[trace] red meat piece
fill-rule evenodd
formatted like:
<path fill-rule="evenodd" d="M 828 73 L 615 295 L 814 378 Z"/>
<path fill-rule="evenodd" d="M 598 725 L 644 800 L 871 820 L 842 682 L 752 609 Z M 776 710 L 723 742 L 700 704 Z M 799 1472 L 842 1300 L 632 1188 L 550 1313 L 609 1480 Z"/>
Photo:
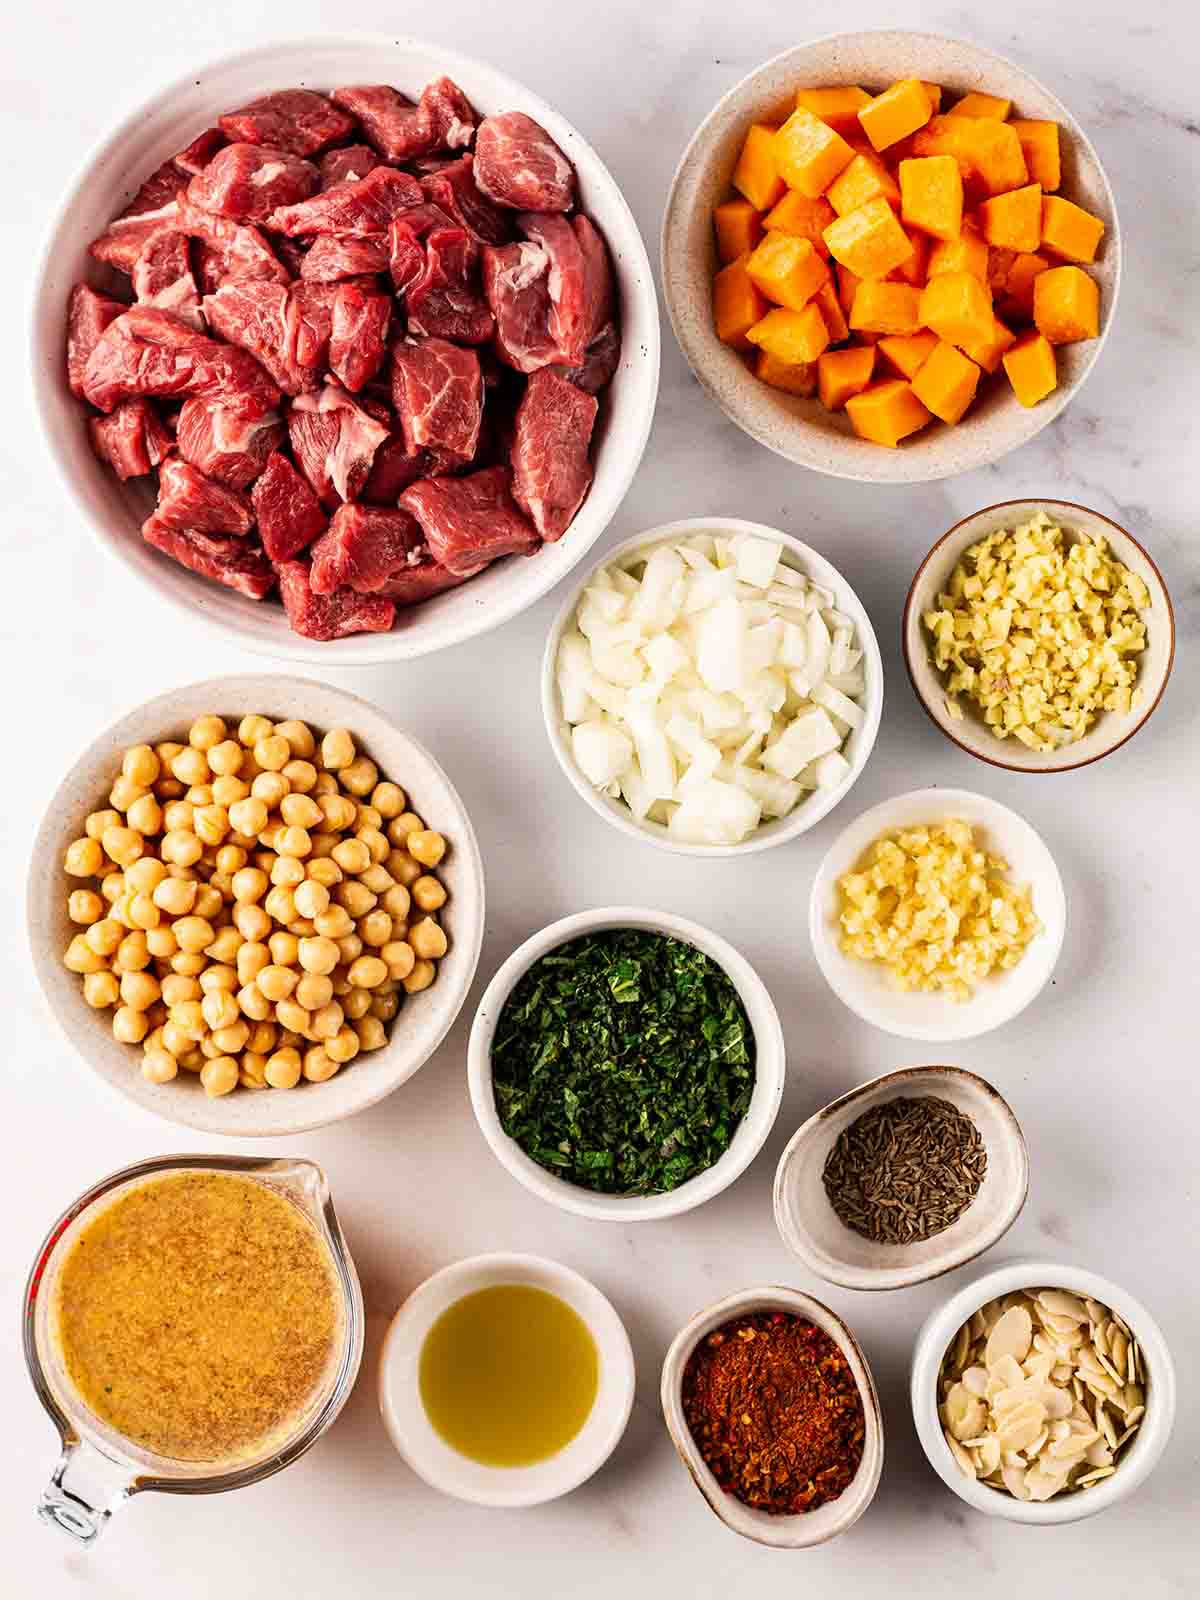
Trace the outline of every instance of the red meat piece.
<path fill-rule="evenodd" d="M 512 501 L 508 468 L 497 466 L 464 476 L 421 480 L 404 491 L 398 503 L 419 520 L 434 559 L 453 573 L 465 575 L 488 562 L 513 553 L 530 554 L 540 545 L 538 534 Z"/>
<path fill-rule="evenodd" d="M 314 593 L 329 594 L 346 585 L 361 593 L 375 592 L 391 575 L 430 559 L 424 535 L 414 517 L 407 510 L 356 505 L 344 505 L 335 512 L 327 529 L 312 548 L 310 580 Z"/>
<path fill-rule="evenodd" d="M 550 331 L 558 345 L 561 364 L 575 366 L 583 363 L 589 344 L 608 319 L 611 308 L 611 279 L 604 243 L 586 218 L 573 219 L 585 226 L 579 229 L 564 217 L 550 214 L 523 214 L 518 223 L 529 239 L 543 246 L 549 255 Z"/>
<path fill-rule="evenodd" d="M 479 361 L 474 351 L 462 348 L 437 337 L 419 342 L 408 340 L 393 347 L 393 401 L 409 452 L 429 447 L 464 464 L 472 460 L 478 443 L 482 411 L 482 381 Z"/>
<path fill-rule="evenodd" d="M 410 174 L 380 165 L 362 179 L 324 192 L 296 205 L 281 208 L 273 213 L 266 224 L 272 230 L 291 235 L 330 233 L 360 237 L 387 233 L 392 219 L 406 208 L 419 203 L 423 198 L 419 181 Z"/>
<path fill-rule="evenodd" d="M 558 344 L 550 329 L 551 306 L 549 280 L 549 254 L 542 245 L 526 242 L 483 248 L 482 269 L 484 292 L 495 319 L 495 346 L 501 358 L 516 370 L 528 374 L 558 359 Z"/>
<path fill-rule="evenodd" d="M 494 329 L 493 317 L 475 287 L 478 246 L 463 228 L 434 228 L 425 241 L 421 272 L 404 287 L 404 300 L 409 332 L 420 336 L 444 338 L 460 344 L 482 344 L 491 339 Z M 403 218 L 393 224 L 393 263 L 398 232 L 404 228 Z"/>
<path fill-rule="evenodd" d="M 368 415 L 339 384 L 329 381 L 319 395 L 303 395 L 294 402 L 288 414 L 289 436 L 297 465 L 325 506 L 357 499 L 370 474 L 376 450 L 389 437 L 389 428 Z"/>
<path fill-rule="evenodd" d="M 213 332 L 230 343 L 250 353 L 263 366 L 283 392 L 295 396 L 313 383 L 310 372 L 299 365 L 296 356 L 296 334 L 289 288 L 277 283 L 260 281 L 230 281 L 203 300 L 203 312 Z"/>
<path fill-rule="evenodd" d="M 115 219 L 104 232 L 89 244 L 89 253 L 93 258 L 127 274 L 131 274 L 138 258 L 148 241 L 157 233 L 179 228 L 179 204 L 176 199 L 156 209 Z"/>
<path fill-rule="evenodd" d="M 298 156 L 306 157 L 339 140 L 344 139 L 354 131 L 354 119 L 324 96 L 306 89 L 293 89 L 274 92 L 218 119 L 220 129 L 231 141 L 273 146 Z"/>
<path fill-rule="evenodd" d="M 300 276 L 302 266 L 312 242 L 306 239 L 294 239 L 278 234 L 272 241 L 272 250 L 287 270 L 290 278 L 294 280 Z"/>
<path fill-rule="evenodd" d="M 224 147 L 201 173 L 191 179 L 187 192 L 190 203 L 236 222 L 257 222 L 265 220 L 275 209 L 307 199 L 318 188 L 319 174 L 314 165 L 281 149 L 249 143 L 233 143 Z"/>
<path fill-rule="evenodd" d="M 561 538 L 588 492 L 593 476 L 587 453 L 598 409 L 596 399 L 547 368 L 531 376 L 517 411 L 515 435 L 512 448 L 513 496 L 546 542 Z"/>
<path fill-rule="evenodd" d="M 286 425 L 273 413 L 254 420 L 240 418 L 212 401 L 192 398 L 185 401 L 177 419 L 176 442 L 181 457 L 192 464 L 207 477 L 230 488 L 245 490 L 261 474 L 272 451 L 277 449 L 286 437 Z"/>
<path fill-rule="evenodd" d="M 143 183 L 134 197 L 119 215 L 119 220 L 128 219 L 157 211 L 175 201 L 186 187 L 187 179 L 175 158 L 162 163 Z"/>
<path fill-rule="evenodd" d="M 185 195 L 179 203 L 178 227 L 192 237 L 200 240 L 221 259 L 217 273 L 218 284 L 231 280 L 272 281 L 285 284 L 291 280 L 288 271 L 275 255 L 264 236 L 255 225 L 238 223 L 208 212 L 196 205 Z"/>
<path fill-rule="evenodd" d="M 141 531 L 145 541 L 199 575 L 216 581 L 256 600 L 264 598 L 276 581 L 275 570 L 256 542 L 234 536 L 210 535 L 193 530 L 175 529 L 163 524 L 156 513 L 144 523 Z"/>
<path fill-rule="evenodd" d="M 448 589 L 459 586 L 480 571 L 486 563 L 461 574 L 453 573 L 436 561 L 430 559 L 396 573 L 384 581 L 376 593 L 392 600 L 398 608 L 418 604 Z"/>
<path fill-rule="evenodd" d="M 319 160 L 320 190 L 324 192 L 365 177 L 379 164 L 379 158 L 375 150 L 363 143 L 327 151 Z"/>
<path fill-rule="evenodd" d="M 423 450 L 410 452 L 402 436 L 392 434 L 376 451 L 371 473 L 359 497 L 362 502 L 375 505 L 394 506 L 400 494 L 408 485 L 429 474 L 431 465 L 429 454 Z"/>
<path fill-rule="evenodd" d="M 475 180 L 473 156 L 466 154 L 456 161 L 440 163 L 437 169 L 422 176 L 421 185 L 427 199 L 447 213 L 449 219 L 466 228 L 482 243 L 500 244 L 509 241 L 512 232 L 508 215 L 481 192 Z"/>
<path fill-rule="evenodd" d="M 332 325 L 329 343 L 329 364 L 333 373 L 349 391 L 357 392 L 379 371 L 386 353 L 386 340 L 391 311 L 391 298 L 373 288 L 365 289 L 358 283 L 344 282 L 337 287 L 332 310 Z"/>
<path fill-rule="evenodd" d="M 403 162 L 433 150 L 439 142 L 434 119 L 425 104 L 415 105 L 392 87 L 385 85 L 342 87 L 333 91 L 332 100 L 357 118 L 368 141 L 387 162 Z"/>
<path fill-rule="evenodd" d="M 347 588 L 325 596 L 315 594 L 310 585 L 308 564 L 299 559 L 281 563 L 277 570 L 281 596 L 292 631 L 305 637 L 325 641 L 363 632 L 382 632 L 391 629 L 395 609 L 392 601 L 381 596 L 363 596 Z"/>
<path fill-rule="evenodd" d="M 171 437 L 150 401 L 138 398 L 125 401 L 109 415 L 89 419 L 89 430 L 92 446 L 97 456 L 111 467 L 122 481 L 147 474 L 162 461 L 171 444 Z"/>
<path fill-rule="evenodd" d="M 153 234 L 147 239 L 133 267 L 132 284 L 136 299 L 141 304 L 172 312 L 199 330 L 203 330 L 204 324 L 200 309 L 200 296 L 191 267 L 188 236 L 181 231 L 165 230 Z"/>
<path fill-rule="evenodd" d="M 183 173 L 193 176 L 203 171 L 217 153 L 227 142 L 224 134 L 219 128 L 213 127 L 204 131 L 174 158 L 174 165 Z"/>
<path fill-rule="evenodd" d="M 429 202 L 407 210 L 392 222 L 389 240 L 389 266 L 394 286 L 398 294 L 404 294 L 422 279 L 426 272 L 426 255 L 420 241 L 436 229 L 452 228 L 456 226 L 440 207 Z M 466 229 L 468 238 L 473 238 Z M 474 245 L 469 253 L 474 254 Z"/>
<path fill-rule="evenodd" d="M 455 150 L 466 148 L 471 144 L 479 120 L 477 114 L 464 93 L 449 77 L 443 76 L 425 86 L 420 99 L 420 107 L 425 113 L 432 127 L 436 148 Z"/>
<path fill-rule="evenodd" d="M 159 496 L 155 516 L 161 526 L 169 529 L 245 535 L 254 527 L 254 515 L 250 497 L 204 476 L 193 464 L 176 457 L 163 461 L 159 475 Z"/>
<path fill-rule="evenodd" d="M 290 292 L 290 316 L 295 358 L 300 367 L 313 375 L 328 363 L 333 309 L 338 285 L 301 281 L 292 285 Z M 315 387 L 314 381 L 306 381 L 306 387 Z"/>
<path fill-rule="evenodd" d="M 66 353 L 68 385 L 73 393 L 80 398 L 84 396 L 83 379 L 88 359 L 108 326 L 128 309 L 121 302 L 99 293 L 82 283 L 72 288 L 68 303 Z"/>
<path fill-rule="evenodd" d="M 388 237 L 341 238 L 331 233 L 316 236 L 300 267 L 301 278 L 306 281 L 333 283 L 347 278 L 378 273 L 388 269 L 390 256 Z"/>
<path fill-rule="evenodd" d="M 312 489 L 287 458 L 276 451 L 270 458 L 251 491 L 251 498 L 263 547 L 274 563 L 291 559 L 325 531 L 327 520 Z"/>
<path fill-rule="evenodd" d="M 110 324 L 88 357 L 83 378 L 84 396 L 101 411 L 110 412 L 124 399 L 136 396 L 180 397 L 193 396 L 218 401 L 241 418 L 256 418 L 274 409 L 281 394 L 264 369 L 246 351 L 206 337 L 169 313 L 154 308 L 134 306 Z"/>
<path fill-rule="evenodd" d="M 475 146 L 475 182 L 480 190 L 497 204 L 521 211 L 565 212 L 574 202 L 575 174 L 571 163 L 549 134 L 534 120 L 521 112 L 509 112 L 485 118 L 478 128 Z"/>
<path fill-rule="evenodd" d="M 609 321 L 589 344 L 583 363 L 577 367 L 556 366 L 553 370 L 589 394 L 596 394 L 610 382 L 619 365 L 621 349 L 620 334 L 614 322 Z"/>

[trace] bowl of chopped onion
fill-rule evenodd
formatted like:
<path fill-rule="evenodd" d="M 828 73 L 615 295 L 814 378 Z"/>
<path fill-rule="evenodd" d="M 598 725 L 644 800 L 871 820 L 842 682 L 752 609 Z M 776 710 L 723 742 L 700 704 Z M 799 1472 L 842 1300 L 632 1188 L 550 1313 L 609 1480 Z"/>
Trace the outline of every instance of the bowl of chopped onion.
<path fill-rule="evenodd" d="M 635 536 L 607 553 L 570 594 L 552 627 L 543 660 L 542 705 L 552 748 L 569 782 L 590 807 L 622 832 L 680 854 L 722 856 L 766 849 L 805 833 L 845 797 L 871 756 L 884 702 L 882 657 L 868 613 L 841 574 L 815 550 L 785 532 L 734 518 L 683 519 Z"/>

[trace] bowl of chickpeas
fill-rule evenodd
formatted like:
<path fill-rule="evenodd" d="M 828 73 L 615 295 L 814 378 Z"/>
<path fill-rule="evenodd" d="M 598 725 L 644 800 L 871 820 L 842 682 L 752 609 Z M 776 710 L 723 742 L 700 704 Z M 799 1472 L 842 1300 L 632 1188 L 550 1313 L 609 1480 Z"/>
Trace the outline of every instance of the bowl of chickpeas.
<path fill-rule="evenodd" d="M 279 1136 L 326 1125 L 375 1103 L 415 1073 L 443 1040 L 467 996 L 479 957 L 484 919 L 484 875 L 478 845 L 462 801 L 434 758 L 366 701 L 330 686 L 291 677 L 249 676 L 211 680 L 161 695 L 124 718 L 94 741 L 62 783 L 38 832 L 28 883 L 28 922 L 35 968 L 51 1009 L 80 1054 L 109 1084 L 145 1108 L 185 1126 L 233 1136 Z"/>

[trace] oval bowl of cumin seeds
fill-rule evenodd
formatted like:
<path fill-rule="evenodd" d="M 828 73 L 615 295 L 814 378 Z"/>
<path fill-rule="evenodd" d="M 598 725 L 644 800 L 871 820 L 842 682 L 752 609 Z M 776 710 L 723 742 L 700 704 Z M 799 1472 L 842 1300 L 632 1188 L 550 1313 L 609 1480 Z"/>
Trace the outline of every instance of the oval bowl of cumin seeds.
<path fill-rule="evenodd" d="M 784 1244 L 821 1278 L 849 1289 L 874 1290 L 901 1288 L 940 1276 L 980 1256 L 1005 1234 L 1022 1210 L 1028 1190 L 1028 1154 L 1022 1131 L 1009 1105 L 989 1082 L 957 1066 L 933 1065 L 900 1069 L 869 1082 L 831 1102 L 798 1129 L 780 1158 L 774 1185 L 774 1216 Z"/>

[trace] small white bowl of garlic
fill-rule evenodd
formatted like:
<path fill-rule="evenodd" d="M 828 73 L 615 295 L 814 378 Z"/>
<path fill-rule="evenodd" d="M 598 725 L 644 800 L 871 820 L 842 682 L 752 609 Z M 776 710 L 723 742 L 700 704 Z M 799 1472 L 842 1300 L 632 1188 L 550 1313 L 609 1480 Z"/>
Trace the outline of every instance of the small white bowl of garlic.
<path fill-rule="evenodd" d="M 765 849 L 805 833 L 844 797 L 867 762 L 878 730 L 883 703 L 883 668 L 877 640 L 866 610 L 842 576 L 815 550 L 785 532 L 738 519 L 711 517 L 676 521 L 637 535 L 605 554 L 571 593 L 552 627 L 542 663 L 542 704 L 552 749 L 572 785 L 591 808 L 621 831 L 680 854 L 721 856 Z"/>

